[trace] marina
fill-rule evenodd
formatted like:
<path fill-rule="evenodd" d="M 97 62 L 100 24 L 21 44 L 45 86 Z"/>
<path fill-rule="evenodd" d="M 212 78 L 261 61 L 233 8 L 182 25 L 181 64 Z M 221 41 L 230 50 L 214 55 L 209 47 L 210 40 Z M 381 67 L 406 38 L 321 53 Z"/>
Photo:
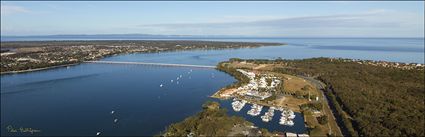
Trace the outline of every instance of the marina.
<path fill-rule="evenodd" d="M 101 135 L 120 135 L 125 134 L 130 136 L 155 135 L 171 123 L 182 120 L 188 116 L 202 110 L 198 107 L 207 100 L 212 99 L 206 96 L 211 95 L 221 88 L 232 83 L 236 80 L 228 75 L 213 69 L 185 67 L 161 67 L 150 65 L 117 65 L 100 63 L 85 63 L 68 68 L 61 68 L 11 75 L 2 75 L 2 99 L 2 119 L 1 126 L 3 127 L 22 119 L 21 124 L 39 128 L 45 131 L 49 130 L 52 132 L 42 132 L 37 135 L 56 135 L 61 134 L 73 136 L 82 136 L 95 135 L 97 130 L 102 129 Z M 233 57 L 246 58 L 262 58 L 281 57 L 287 59 L 299 59 L 318 56 L 355 58 L 376 60 L 383 59 L 390 61 L 409 62 L 418 62 L 423 63 L 423 53 L 405 52 L 394 51 L 401 56 L 393 56 L 395 52 L 380 52 L 368 50 L 354 50 L 346 49 L 337 51 L 329 49 L 317 49 L 313 47 L 304 47 L 291 44 L 286 46 L 231 50 L 191 51 L 165 52 L 158 54 L 128 54 L 108 57 L 101 60 L 107 61 L 156 62 L 190 64 L 215 65 L 219 62 Z M 401 44 L 412 43 L 410 47 L 418 47 L 423 49 L 423 39 L 301 39 L 275 39 L 272 41 L 303 44 L 307 42 L 314 44 L 327 46 L 336 43 L 342 43 L 342 47 L 353 43 L 377 47 L 384 44 L 394 47 Z M 244 106 L 238 113 L 232 110 L 232 100 L 222 101 L 229 114 L 243 117 L 257 126 L 272 131 L 276 130 L 297 133 L 305 133 L 304 119 L 301 113 L 295 113 L 294 126 L 279 125 L 281 114 L 277 107 L 273 119 L 264 123 L 260 117 L 253 117 L 245 113 L 251 108 Z M 110 113 L 112 109 L 120 116 L 118 124 L 127 124 L 126 128 L 114 127 L 112 121 L 111 115 L 103 116 L 103 112 Z M 192 72 L 188 79 L 184 76 L 179 85 L 166 83 L 173 78 L 174 84 L 177 76 L 188 72 Z M 11 135 L 3 128 L 1 135 Z M 181 107 L 162 109 L 167 106 L 185 106 Z M 271 41 L 267 39 L 252 39 L 256 41 Z M 61 127 L 56 126 L 58 122 L 64 123 Z M 52 87 L 52 82 L 61 86 Z M 211 73 L 214 73 L 215 78 L 211 80 Z M 73 131 L 63 129 L 74 127 Z M 151 118 L 150 117 L 154 116 L 163 121 Z M 150 108 L 148 111 L 139 108 Z M 372 45 L 368 43 L 378 43 L 378 45 Z M 82 122 L 74 122 L 77 118 Z M 158 87 L 162 82 L 163 88 Z M 353 56 L 353 52 L 359 53 Z M 193 72 L 188 70 L 193 68 Z M 184 82 L 186 86 L 181 86 Z M 179 113 L 183 111 L 188 113 Z M 58 105 L 62 107 L 53 106 Z"/>
<path fill-rule="evenodd" d="M 233 102 L 232 103 L 232 107 L 234 111 L 238 112 L 244 107 L 247 102 L 248 101 L 242 100 L 240 101 L 236 100 Z"/>
<path fill-rule="evenodd" d="M 279 111 L 281 112 L 281 116 L 278 123 L 281 125 L 287 126 L 291 126 L 295 125 L 294 120 L 296 116 L 294 112 L 294 111 L 291 110 L 286 108 L 280 108 L 282 107 L 277 108 L 272 106 L 267 109 L 269 110 L 265 112 L 264 115 L 260 116 L 261 120 L 266 123 L 272 121 L 275 111 Z M 254 117 L 260 115 L 263 108 L 263 106 L 261 105 L 256 104 L 252 104 L 251 108 L 247 111 L 247 114 Z M 244 106 L 248 103 L 246 100 L 243 100 L 233 99 L 233 101 L 231 104 L 232 107 L 235 112 L 238 112 L 242 110 Z"/>
<path fill-rule="evenodd" d="M 252 116 L 258 116 L 260 114 L 263 107 L 263 106 L 257 104 L 253 104 L 251 108 L 251 110 L 250 110 L 246 113 Z"/>
<path fill-rule="evenodd" d="M 293 119 L 295 118 L 295 115 L 293 111 L 288 109 L 283 109 L 281 115 L 282 115 L 280 119 L 279 124 L 283 125 L 292 126 L 294 125 Z"/>
<path fill-rule="evenodd" d="M 270 107 L 269 110 L 264 114 L 266 115 L 261 116 L 261 118 L 263 122 L 267 122 L 271 121 L 274 115 L 275 107 Z"/>

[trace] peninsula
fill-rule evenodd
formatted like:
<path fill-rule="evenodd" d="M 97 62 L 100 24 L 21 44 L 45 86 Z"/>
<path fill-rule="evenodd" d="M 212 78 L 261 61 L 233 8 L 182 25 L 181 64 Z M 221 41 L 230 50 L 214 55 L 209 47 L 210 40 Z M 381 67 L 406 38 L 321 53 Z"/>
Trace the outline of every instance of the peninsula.
<path fill-rule="evenodd" d="M 206 41 L 166 40 L 93 40 L 91 41 L 31 41 L 9 42 L 1 42 L 1 63 L 0 61 L 1 74 L 14 73 L 21 72 L 32 71 L 81 63 L 85 61 L 90 61 L 119 54 L 138 53 L 155 53 L 172 51 L 191 50 L 231 49 L 232 48 L 253 48 L 263 46 L 272 46 L 285 45 L 281 43 L 242 42 L 228 42 Z"/>
<path fill-rule="evenodd" d="M 288 110 L 302 113 L 305 120 L 305 125 L 308 129 L 308 136 L 424 136 L 424 97 L 424 64 L 418 64 L 398 63 L 392 62 L 333 58 L 316 58 L 296 60 L 290 60 L 278 59 L 274 60 L 254 59 L 242 59 L 235 58 L 217 64 L 217 69 L 234 76 L 238 81 L 216 92 L 212 97 L 222 99 L 233 99 L 232 107 L 235 111 L 239 111 L 246 103 L 254 104 L 252 109 L 248 113 L 254 116 L 263 115 L 254 111 L 265 106 L 278 110 Z M 224 135 L 228 135 L 236 126 L 223 127 L 217 127 L 217 131 L 228 131 Z M 267 123 L 273 112 L 270 108 L 261 118 Z M 269 135 L 295 135 L 284 131 L 276 131 L 272 133 L 263 131 Z M 190 118 L 194 126 L 198 124 L 209 125 L 208 121 L 201 122 L 196 118 Z M 165 135 L 176 135 L 178 129 L 168 128 Z M 200 135 L 195 130 L 185 129 L 186 134 L 177 135 Z M 285 118 L 283 123 L 281 117 L 280 122 L 284 125 L 291 125 L 289 118 Z M 181 123 L 170 127 L 180 127 Z M 298 136 L 306 136 L 306 134 L 298 134 Z M 247 132 L 241 135 L 251 135 Z"/>

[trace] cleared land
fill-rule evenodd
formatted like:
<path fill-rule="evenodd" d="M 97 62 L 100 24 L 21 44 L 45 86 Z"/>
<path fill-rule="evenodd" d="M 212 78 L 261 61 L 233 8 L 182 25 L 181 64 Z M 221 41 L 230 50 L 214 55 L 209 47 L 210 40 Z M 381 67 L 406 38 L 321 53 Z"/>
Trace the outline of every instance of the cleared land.
<path fill-rule="evenodd" d="M 212 96 L 219 98 L 223 97 L 222 95 L 233 95 L 233 97 L 246 100 L 249 102 L 267 106 L 271 106 L 288 108 L 296 112 L 300 112 L 304 114 L 306 126 L 309 128 L 310 135 L 315 136 L 323 136 L 330 135 L 343 136 L 338 126 L 331 110 L 328 105 L 326 100 L 322 93 L 323 85 L 319 85 L 308 79 L 299 76 L 276 72 L 272 71 L 278 67 L 280 68 L 285 66 L 280 64 L 266 63 L 260 63 L 241 61 L 231 61 L 227 62 L 223 62 L 218 65 L 218 68 L 229 73 L 237 78 L 240 82 L 233 84 L 239 86 L 229 86 L 220 90 Z M 264 75 L 264 74 L 274 76 L 283 81 L 273 92 L 272 97 L 267 98 L 264 100 L 259 100 L 250 98 L 246 98 L 237 94 L 238 88 L 248 82 L 240 75 L 236 75 L 236 69 L 241 69 L 253 72 L 254 73 L 259 76 Z M 320 123 L 319 119 L 324 116 L 326 117 L 326 123 Z"/>

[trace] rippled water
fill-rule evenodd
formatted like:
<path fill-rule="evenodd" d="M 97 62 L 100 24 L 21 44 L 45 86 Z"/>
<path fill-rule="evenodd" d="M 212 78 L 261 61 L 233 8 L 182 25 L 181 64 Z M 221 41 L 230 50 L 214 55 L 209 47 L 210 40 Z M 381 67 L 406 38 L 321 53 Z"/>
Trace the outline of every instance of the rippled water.
<path fill-rule="evenodd" d="M 219 89 L 236 81 L 231 76 L 213 69 L 200 69 L 180 67 L 158 67 L 138 65 L 98 64 L 82 64 L 68 68 L 60 68 L 35 72 L 1 76 L 1 135 L 32 135 L 28 133 L 9 133 L 6 127 L 21 128 L 31 128 L 41 130 L 37 135 L 94 135 L 99 131 L 104 135 L 154 135 L 164 130 L 167 125 L 182 120 L 186 117 L 192 115 L 201 110 L 201 105 L 207 100 L 212 100 L 209 96 Z M 402 62 L 424 62 L 424 44 L 423 39 L 235 39 L 213 39 L 224 41 L 248 41 L 285 42 L 290 44 L 285 46 L 255 48 L 251 49 L 214 50 L 206 51 L 201 50 L 159 53 L 121 55 L 102 59 L 113 61 L 136 61 L 143 62 L 215 65 L 219 62 L 235 57 L 244 58 L 261 58 L 274 59 L 279 57 L 293 59 L 316 57 L 338 57 L 393 61 Z M 242 116 L 260 127 L 272 130 L 288 131 L 301 133 L 305 131 L 302 116 L 298 114 L 294 127 L 279 126 L 277 121 L 266 123 L 262 122 L 260 118 L 247 115 L 248 105 L 240 112 L 234 112 L 230 106 L 230 101 L 221 101 L 223 106 L 229 109 L 228 114 Z M 183 75 L 178 85 L 175 80 L 179 75 Z M 275 113 L 274 120 L 278 120 L 279 113 Z M 119 119 L 117 123 L 112 122 L 115 118 Z M 114 115 L 109 113 L 115 111 Z M 164 85 L 161 89 L 160 84 Z"/>

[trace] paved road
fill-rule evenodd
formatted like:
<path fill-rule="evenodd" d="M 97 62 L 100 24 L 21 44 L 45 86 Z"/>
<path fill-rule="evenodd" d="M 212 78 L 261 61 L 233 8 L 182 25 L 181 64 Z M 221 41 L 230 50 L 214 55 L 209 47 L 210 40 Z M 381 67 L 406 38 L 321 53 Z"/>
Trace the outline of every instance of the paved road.
<path fill-rule="evenodd" d="M 335 122 L 336 122 L 336 119 L 334 114 L 331 108 L 329 107 L 328 100 L 324 93 L 324 90 L 326 86 L 326 84 L 322 82 L 311 77 L 299 76 L 299 77 L 303 78 L 308 81 L 309 81 L 316 86 L 316 87 L 320 92 L 321 90 L 322 97 L 323 95 L 323 100 L 326 104 L 326 105 L 332 114 L 332 116 Z M 342 135 L 342 133 L 340 127 L 336 123 L 338 130 L 338 135 Z M 332 133 L 330 129 L 329 133 Z M 328 125 L 329 127 L 329 122 Z"/>

